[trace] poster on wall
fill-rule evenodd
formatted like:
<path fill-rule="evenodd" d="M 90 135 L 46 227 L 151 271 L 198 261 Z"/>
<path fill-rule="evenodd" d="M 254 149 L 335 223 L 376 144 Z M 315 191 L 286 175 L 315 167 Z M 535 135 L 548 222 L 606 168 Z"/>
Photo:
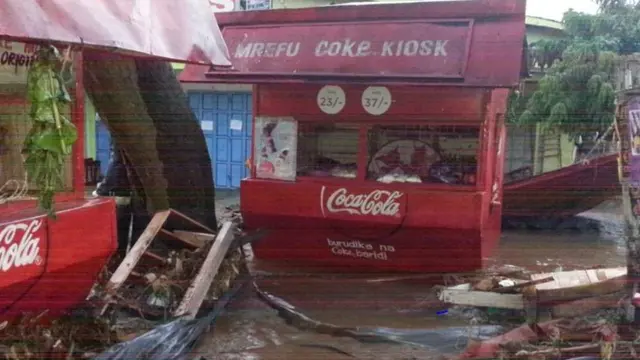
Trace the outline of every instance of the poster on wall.
<path fill-rule="evenodd" d="M 256 175 L 258 178 L 269 179 L 286 180 L 291 181 L 295 180 L 296 174 L 297 138 L 297 123 L 292 117 L 257 117 L 255 121 L 255 130 L 254 155 L 256 170 Z"/>

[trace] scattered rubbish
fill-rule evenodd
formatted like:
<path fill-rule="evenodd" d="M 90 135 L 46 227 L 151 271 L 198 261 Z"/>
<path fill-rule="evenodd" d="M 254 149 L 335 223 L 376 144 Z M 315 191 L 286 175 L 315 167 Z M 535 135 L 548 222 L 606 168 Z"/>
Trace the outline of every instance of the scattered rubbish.
<path fill-rule="evenodd" d="M 588 321 L 578 318 L 572 319 L 559 319 L 537 324 L 525 324 L 506 333 L 488 340 L 480 342 L 471 342 L 458 359 L 498 358 L 503 359 L 530 359 L 565 358 L 601 355 L 596 358 L 611 359 L 614 352 L 618 355 L 632 354 L 634 350 L 632 342 L 625 342 L 620 339 L 617 326 L 609 323 L 605 320 L 595 321 Z M 617 356 L 615 358 L 629 358 Z"/>
<path fill-rule="evenodd" d="M 27 314 L 9 323 L 3 323 L 0 332 L 0 357 L 13 360 L 55 358 L 71 360 L 91 358 L 109 360 L 140 358 L 153 359 L 179 358 L 192 348 L 195 341 L 211 324 L 242 283 L 247 283 L 248 270 L 241 246 L 250 237 L 239 232 L 233 222 L 225 221 L 217 233 L 173 210 L 158 212 L 128 254 L 122 259 L 113 259 L 103 272 L 83 306 L 62 317 L 47 319 L 47 311 L 35 314 Z M 214 309 L 203 317 L 196 317 L 205 309 Z"/>
<path fill-rule="evenodd" d="M 573 316 L 578 315 L 580 311 L 589 312 L 602 305 L 602 301 L 607 295 L 616 293 L 623 289 L 626 275 L 626 266 L 617 268 L 580 270 L 528 275 L 525 279 L 492 274 L 483 276 L 466 283 L 448 287 L 441 290 L 439 297 L 444 303 L 479 307 L 489 307 L 507 309 L 523 309 L 537 319 L 539 310 L 549 307 L 554 317 Z"/>

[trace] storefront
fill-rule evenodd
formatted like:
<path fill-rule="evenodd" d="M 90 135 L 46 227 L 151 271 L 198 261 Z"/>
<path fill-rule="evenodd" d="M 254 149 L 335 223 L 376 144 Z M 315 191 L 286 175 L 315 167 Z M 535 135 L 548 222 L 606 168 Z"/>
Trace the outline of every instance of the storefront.
<path fill-rule="evenodd" d="M 100 270 L 116 247 L 114 206 L 111 199 L 85 199 L 84 124 L 84 88 L 82 84 L 82 61 L 80 51 L 71 54 L 73 80 L 69 91 L 72 101 L 69 106 L 60 107 L 60 115 L 71 121 L 77 130 L 78 138 L 62 167 L 63 188 L 55 198 L 56 219 L 50 217 L 38 207 L 36 200 L 40 189 L 35 181 L 27 177 L 24 148 L 25 140 L 32 127 L 31 106 L 27 94 L 27 74 L 35 59 L 38 45 L 20 42 L 4 41 L 1 55 L 16 59 L 13 64 L 3 64 L 0 79 L 0 131 L 1 135 L 0 166 L 0 274 L 0 319 L 17 312 L 43 309 L 43 300 L 53 304 L 59 303 L 63 307 L 67 304 L 83 300 Z M 72 280 L 74 285 L 60 292 L 60 284 L 69 284 Z M 61 308 L 52 304 L 51 312 Z M 53 171 L 49 168 L 42 171 Z"/>
<path fill-rule="evenodd" d="M 180 76 L 184 83 L 254 83 L 251 176 L 241 182 L 241 210 L 247 227 L 270 229 L 269 235 L 254 246 L 257 257 L 314 266 L 389 271 L 461 271 L 479 268 L 499 240 L 505 132 L 504 115 L 508 91 L 519 83 L 525 38 L 524 1 L 502 0 L 369 5 L 222 14 L 218 16 L 236 71 L 224 71 L 188 65 Z"/>
<path fill-rule="evenodd" d="M 141 1 L 84 2 L 64 1 L 3 0 L 3 11 L 0 16 L 4 26 L 0 35 L 0 327 L 6 327 L 6 321 L 25 312 L 34 312 L 38 317 L 55 315 L 83 301 L 109 258 L 117 247 L 115 205 L 112 199 L 87 197 L 85 186 L 85 113 L 84 62 L 89 56 L 97 56 L 106 61 L 121 59 L 116 53 L 173 60 L 228 66 L 227 50 L 213 17 L 193 15 L 203 13 L 200 0 L 185 0 L 178 4 L 169 2 L 158 6 Z M 57 44 L 57 53 L 47 46 L 49 62 L 38 62 L 41 45 Z M 54 195 L 53 205 L 46 210 L 47 201 L 42 202 L 42 192 Z M 179 30 L 165 28 L 171 20 L 182 24 Z M 38 67 L 27 82 L 29 70 L 37 63 Z M 194 33 L 203 35 L 194 39 Z"/>

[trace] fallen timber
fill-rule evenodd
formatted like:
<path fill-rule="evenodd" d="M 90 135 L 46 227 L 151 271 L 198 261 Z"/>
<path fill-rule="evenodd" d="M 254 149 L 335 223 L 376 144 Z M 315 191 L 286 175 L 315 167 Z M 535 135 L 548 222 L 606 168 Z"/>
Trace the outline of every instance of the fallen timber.
<path fill-rule="evenodd" d="M 74 359 L 121 359 L 140 358 L 157 359 L 184 355 L 191 349 L 198 338 L 212 323 L 225 306 L 248 280 L 248 273 L 241 245 L 253 237 L 241 233 L 234 222 L 227 221 L 215 232 L 174 210 L 157 212 L 132 249 L 124 258 L 105 268 L 103 276 L 97 282 L 84 305 L 67 316 L 55 319 L 47 319 L 46 310 L 39 314 L 26 314 L 14 323 L 0 324 L 0 359 L 36 359 L 51 358 Z"/>
<path fill-rule="evenodd" d="M 537 321 L 542 311 L 547 311 L 554 317 L 577 316 L 594 310 L 606 303 L 615 306 L 620 297 L 616 294 L 624 289 L 627 267 L 612 268 L 564 271 L 549 273 L 534 274 L 519 278 L 497 275 L 486 276 L 477 280 L 445 288 L 440 292 L 439 297 L 442 302 L 449 304 L 478 307 L 524 310 L 531 321 Z"/>

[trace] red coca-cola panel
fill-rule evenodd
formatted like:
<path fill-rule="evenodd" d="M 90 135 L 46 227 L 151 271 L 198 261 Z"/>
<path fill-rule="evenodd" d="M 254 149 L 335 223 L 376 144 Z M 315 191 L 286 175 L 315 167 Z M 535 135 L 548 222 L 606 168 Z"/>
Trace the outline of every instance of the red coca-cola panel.
<path fill-rule="evenodd" d="M 111 198 L 64 201 L 56 203 L 56 219 L 49 218 L 34 206 L 9 213 L 0 214 L 0 322 L 11 319 L 25 312 L 48 310 L 47 316 L 54 316 L 79 303 L 86 298 L 98 275 L 117 246 L 115 223 L 115 204 Z"/>
<path fill-rule="evenodd" d="M 323 185 L 321 189 L 320 198 L 320 206 L 323 217 L 329 219 L 367 221 L 378 223 L 396 224 L 400 224 L 407 211 L 407 197 L 405 193 L 401 191 L 384 189 L 374 189 L 370 190 L 366 189 L 343 186 Z"/>
<path fill-rule="evenodd" d="M 411 76 L 442 78 L 459 78 L 464 76 L 472 27 L 470 21 L 390 21 L 383 24 L 376 22 L 236 27 L 228 27 L 223 30 L 223 34 L 230 50 L 234 67 L 241 72 L 252 73 L 341 74 L 351 73 L 364 75 Z"/>
<path fill-rule="evenodd" d="M 20 274 L 20 277 L 36 276 L 44 270 L 44 261 L 48 250 L 45 219 L 43 216 L 38 218 L 28 219 L 2 225 L 0 229 L 0 289 L 4 286 L 9 285 L 17 278 L 11 274 Z"/>
<path fill-rule="evenodd" d="M 35 284 L 45 271 L 49 247 L 49 241 L 46 228 L 46 217 L 40 217 L 23 219 L 0 225 L 0 312 L 5 311 L 7 307 L 22 296 Z"/>

